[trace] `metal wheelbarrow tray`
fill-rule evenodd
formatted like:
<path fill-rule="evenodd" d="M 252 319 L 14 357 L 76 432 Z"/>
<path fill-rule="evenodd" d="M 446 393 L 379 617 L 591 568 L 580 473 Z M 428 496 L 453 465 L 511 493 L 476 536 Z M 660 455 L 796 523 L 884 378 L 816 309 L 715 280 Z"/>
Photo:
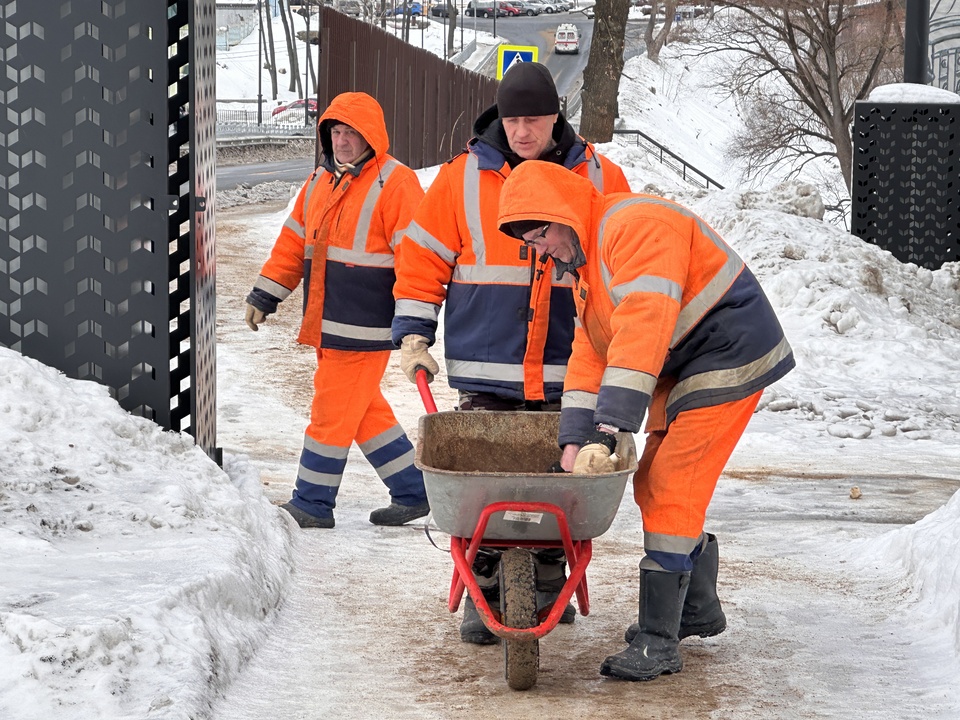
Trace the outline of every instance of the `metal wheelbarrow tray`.
<path fill-rule="evenodd" d="M 434 521 L 441 530 L 451 535 L 451 556 L 455 565 L 447 609 L 455 613 L 466 589 L 486 627 L 504 641 L 505 677 L 510 688 L 526 691 L 536 683 L 539 661 L 539 639 L 555 628 L 574 592 L 581 615 L 589 615 L 589 601 L 585 571 L 592 554 L 592 539 L 609 529 L 621 502 L 627 478 L 638 468 L 632 435 L 624 434 L 618 439 L 616 471 L 607 474 L 579 475 L 546 472 L 561 456 L 557 441 L 560 413 L 461 411 L 428 414 L 420 419 L 415 465 L 422 470 Z M 536 574 L 531 550 L 562 547 L 570 574 L 555 601 L 544 609 L 537 609 Z M 504 548 L 500 561 L 500 608 L 491 608 L 470 569 L 481 546 Z"/>
<path fill-rule="evenodd" d="M 575 475 L 547 472 L 548 468 L 560 459 L 561 451 L 557 444 L 559 413 L 529 412 L 452 411 L 421 415 L 415 465 L 422 470 L 433 517 L 440 530 L 454 536 L 472 538 L 483 508 L 495 502 L 527 503 L 546 502 L 557 506 L 565 513 L 572 540 L 582 540 L 597 537 L 609 528 L 619 508 L 627 479 L 637 469 L 636 452 L 631 436 L 625 435 L 617 449 L 619 458 L 616 473 L 594 475 Z M 490 517 L 483 535 L 484 540 L 559 541 L 561 536 L 555 515 L 506 511 Z"/>

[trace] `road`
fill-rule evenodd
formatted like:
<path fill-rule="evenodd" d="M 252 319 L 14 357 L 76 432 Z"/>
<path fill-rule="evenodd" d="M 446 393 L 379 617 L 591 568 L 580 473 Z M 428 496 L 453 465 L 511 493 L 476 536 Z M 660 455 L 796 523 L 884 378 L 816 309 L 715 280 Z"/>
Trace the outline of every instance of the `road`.
<path fill-rule="evenodd" d="M 231 190 L 241 184 L 254 185 L 261 183 L 278 180 L 291 182 L 299 185 L 313 171 L 314 167 L 312 159 L 305 158 L 301 159 L 289 159 L 280 161 L 257 164 L 225 166 L 218 165 L 216 169 L 217 190 Z"/>

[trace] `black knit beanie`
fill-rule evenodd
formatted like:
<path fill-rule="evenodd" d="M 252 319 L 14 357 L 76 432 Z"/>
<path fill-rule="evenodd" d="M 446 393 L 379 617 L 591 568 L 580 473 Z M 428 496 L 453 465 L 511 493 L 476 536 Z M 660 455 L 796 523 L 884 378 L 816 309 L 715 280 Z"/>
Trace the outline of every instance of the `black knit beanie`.
<path fill-rule="evenodd" d="M 557 114 L 561 110 L 556 87 L 549 70 L 545 65 L 534 62 L 522 62 L 511 66 L 504 75 L 497 92 L 497 105 L 499 117 L 530 117 Z"/>

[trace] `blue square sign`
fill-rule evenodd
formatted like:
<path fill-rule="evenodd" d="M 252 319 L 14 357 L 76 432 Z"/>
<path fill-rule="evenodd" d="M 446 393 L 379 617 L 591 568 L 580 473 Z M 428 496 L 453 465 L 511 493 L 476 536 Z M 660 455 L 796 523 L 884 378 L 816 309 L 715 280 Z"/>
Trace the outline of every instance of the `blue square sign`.
<path fill-rule="evenodd" d="M 538 59 L 538 46 L 533 46 L 501 45 L 498 50 L 497 80 L 502 79 L 503 75 L 512 65 L 523 62 L 536 62 Z"/>

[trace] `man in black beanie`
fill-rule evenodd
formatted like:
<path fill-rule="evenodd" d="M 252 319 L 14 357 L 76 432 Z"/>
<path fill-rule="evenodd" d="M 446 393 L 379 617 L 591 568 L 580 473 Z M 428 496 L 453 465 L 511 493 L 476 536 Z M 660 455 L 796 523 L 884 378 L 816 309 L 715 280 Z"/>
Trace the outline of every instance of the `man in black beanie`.
<path fill-rule="evenodd" d="M 431 381 L 440 368 L 427 349 L 435 343 L 441 304 L 445 303 L 444 346 L 448 383 L 459 391 L 459 410 L 558 411 L 574 330 L 575 311 L 569 286 L 554 275 L 548 255 L 537 256 L 498 229 L 500 189 L 512 169 L 525 160 L 537 159 L 557 163 L 586 178 L 605 194 L 631 191 L 621 169 L 580 138 L 560 112 L 557 90 L 548 68 L 538 63 L 517 63 L 508 69 L 498 89 L 497 104 L 483 112 L 474 124 L 475 135 L 461 154 L 442 166 L 402 239 L 402 251 L 397 253 L 393 341 L 401 350 L 401 366 L 410 381 L 415 383 L 418 366 L 427 369 Z M 551 607 L 565 581 L 565 560 L 561 551 L 545 550 L 537 558 L 538 608 Z M 482 548 L 472 568 L 491 607 L 499 608 L 498 551 Z M 480 619 L 472 598 L 467 597 L 460 631 L 463 642 L 489 645 L 498 641 Z M 574 608 L 566 607 L 561 622 L 574 622 Z"/>

